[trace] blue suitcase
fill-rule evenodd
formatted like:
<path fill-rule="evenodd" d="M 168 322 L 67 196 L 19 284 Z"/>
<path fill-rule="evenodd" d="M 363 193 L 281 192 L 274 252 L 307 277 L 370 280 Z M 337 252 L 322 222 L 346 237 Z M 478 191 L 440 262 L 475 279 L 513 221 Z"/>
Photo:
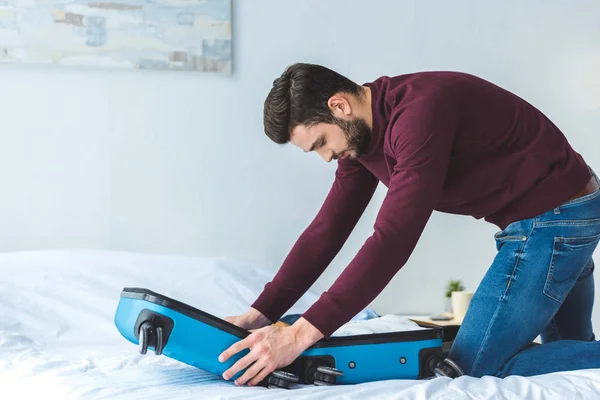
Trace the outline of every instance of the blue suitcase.
<path fill-rule="evenodd" d="M 352 384 L 391 379 L 427 379 L 433 377 L 435 368 L 442 362 L 442 339 L 443 333 L 441 327 L 421 330 L 337 337 L 322 339 L 306 350 L 293 363 L 279 371 L 275 371 L 262 381 L 261 386 L 287 388 L 293 383 L 324 385 L 341 384 Z M 158 355 L 163 355 L 220 376 L 239 359 L 248 353 L 248 348 L 223 363 L 218 361 L 218 355 L 234 343 L 248 336 L 250 332 L 217 317 L 175 300 L 143 288 L 123 288 L 114 321 L 120 333 L 129 341 L 139 346 L 140 353 L 145 354 L 150 348 Z M 244 371 L 240 371 L 234 378 L 239 377 Z"/>

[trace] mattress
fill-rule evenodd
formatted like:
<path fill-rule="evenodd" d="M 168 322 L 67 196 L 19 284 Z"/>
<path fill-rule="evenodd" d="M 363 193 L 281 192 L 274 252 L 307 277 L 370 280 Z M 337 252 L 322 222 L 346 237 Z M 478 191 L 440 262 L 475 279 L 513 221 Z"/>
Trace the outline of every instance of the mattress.
<path fill-rule="evenodd" d="M 462 377 L 454 380 L 442 377 L 428 380 L 393 380 L 349 386 L 322 387 L 298 385 L 287 391 L 253 387 L 239 387 L 201 370 L 152 353 L 140 356 L 136 346 L 124 340 L 114 325 L 114 315 L 123 287 L 144 287 L 184 302 L 222 318 L 244 312 L 272 277 L 273 267 L 246 260 L 220 257 L 192 257 L 100 251 L 66 250 L 58 251 L 20 252 L 0 254 L 0 391 L 2 399 L 166 399 L 173 400 L 190 399 L 408 399 L 600 399 L 600 370 L 586 370 L 555 373 L 531 377 L 481 378 Z M 360 314 L 336 332 L 337 336 L 394 330 L 422 329 L 405 318 L 388 314 L 379 318 L 360 319 L 360 315 L 373 315 L 369 312 Z M 300 314 L 317 299 L 320 293 L 310 290 L 289 310 L 289 314 Z"/>

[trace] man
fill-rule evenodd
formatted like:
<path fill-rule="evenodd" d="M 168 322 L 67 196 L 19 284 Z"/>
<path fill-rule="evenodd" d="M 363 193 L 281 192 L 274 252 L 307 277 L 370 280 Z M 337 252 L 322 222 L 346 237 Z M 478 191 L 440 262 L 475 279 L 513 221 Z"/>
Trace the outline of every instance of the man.
<path fill-rule="evenodd" d="M 433 211 L 472 216 L 493 223 L 502 230 L 495 237 L 498 253 L 476 292 L 449 355 L 450 376 L 529 375 L 564 370 L 600 367 L 600 346 L 592 332 L 591 316 L 594 294 L 592 254 L 600 239 L 600 194 L 598 180 L 579 153 L 575 152 L 559 129 L 537 109 L 519 97 L 491 83 L 468 74 L 449 72 L 428 72 L 381 78 L 360 86 L 330 69 L 318 65 L 294 64 L 276 79 L 264 105 L 264 125 L 267 136 L 278 144 L 290 142 L 305 152 L 315 152 L 328 162 L 338 160 L 335 181 L 319 213 L 297 241 L 283 265 L 246 314 L 227 318 L 230 322 L 254 332 L 222 353 L 221 362 L 245 348 L 251 351 L 223 374 L 226 380 L 245 370 L 235 383 L 255 385 L 273 371 L 288 365 L 319 339 L 326 338 L 375 299 L 407 261 Z M 389 188 L 374 226 L 374 231 L 332 287 L 290 327 L 272 326 L 314 283 L 343 246 L 371 198 L 379 181 Z M 539 334 L 543 339 L 541 346 L 528 346 Z"/>

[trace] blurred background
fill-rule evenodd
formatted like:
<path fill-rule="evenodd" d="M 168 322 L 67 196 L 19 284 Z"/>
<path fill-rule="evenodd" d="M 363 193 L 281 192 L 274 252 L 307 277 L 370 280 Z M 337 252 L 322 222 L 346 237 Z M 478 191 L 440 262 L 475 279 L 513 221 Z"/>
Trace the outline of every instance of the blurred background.
<path fill-rule="evenodd" d="M 391 75 L 427 70 L 456 70 L 481 76 L 524 98 L 547 114 L 594 169 L 600 171 L 600 2 L 581 0 L 576 5 L 556 0 L 485 2 L 470 0 L 440 1 L 357 0 L 301 1 L 233 0 L 233 67 L 231 75 L 55 68 L 3 65 L 0 71 L 0 252 L 86 248 L 148 253 L 243 257 L 266 264 L 275 272 L 304 228 L 311 222 L 332 184 L 336 163 L 327 164 L 316 154 L 306 154 L 291 145 L 279 146 L 267 139 L 262 130 L 262 105 L 274 79 L 289 65 L 296 62 L 318 63 L 333 69 L 360 83 Z M 468 290 L 475 290 L 495 255 L 494 226 L 471 218 L 434 213 L 411 259 L 372 305 L 380 313 L 436 313 L 444 310 L 445 286 L 450 279 L 460 279 Z M 353 257 L 369 234 L 386 190 L 381 184 L 373 201 L 339 256 L 316 284 L 326 290 Z M 596 329 L 600 326 L 598 299 L 594 317 Z"/>

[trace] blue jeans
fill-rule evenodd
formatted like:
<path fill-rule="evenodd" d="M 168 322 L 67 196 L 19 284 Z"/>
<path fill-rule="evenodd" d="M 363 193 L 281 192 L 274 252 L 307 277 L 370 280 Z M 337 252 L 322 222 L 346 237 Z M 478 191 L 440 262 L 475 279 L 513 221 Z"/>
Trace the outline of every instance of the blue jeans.
<path fill-rule="evenodd" d="M 469 308 L 449 353 L 448 357 L 460 366 L 465 375 L 480 377 L 486 375 L 501 377 L 512 375 L 528 376 L 560 371 L 593 368 L 600 368 L 600 341 L 595 341 L 591 318 L 594 297 L 593 262 L 592 255 L 600 240 L 600 191 L 596 191 L 533 218 L 514 222 L 495 235 L 497 255 L 472 298 Z M 539 334 L 542 340 L 542 345 L 531 345 Z"/>

